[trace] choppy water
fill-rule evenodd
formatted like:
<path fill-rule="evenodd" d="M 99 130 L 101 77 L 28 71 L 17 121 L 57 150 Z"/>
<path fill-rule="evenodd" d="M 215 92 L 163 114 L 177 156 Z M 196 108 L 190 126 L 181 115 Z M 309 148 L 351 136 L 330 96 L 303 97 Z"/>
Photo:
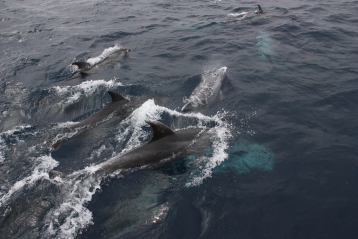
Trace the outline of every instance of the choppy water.
<path fill-rule="evenodd" d="M 1 86 L 0 91 L 0 234 L 4 238 L 356 238 L 358 214 L 358 140 L 357 115 L 358 89 L 357 65 L 358 59 L 358 1 L 268 1 L 259 3 L 266 14 L 255 15 L 257 2 L 217 1 L 63 1 L 0 1 Z M 175 130 L 197 125 L 211 127 L 213 144 L 204 155 L 196 155 L 159 167 L 150 167 L 127 174 L 118 173 L 109 178 L 93 178 L 91 173 L 98 164 L 148 141 L 151 133 L 144 120 L 150 118 L 160 120 Z M 57 152 L 52 149 L 53 140 L 66 134 L 66 128 L 76 121 L 86 118 L 104 107 L 110 100 L 107 90 L 116 91 L 138 103 L 135 110 L 127 115 L 116 117 L 65 142 Z M 182 114 L 183 98 L 188 97 L 207 72 L 224 66 L 228 68 L 219 99 L 198 113 Z M 70 64 L 76 61 L 100 62 L 110 51 L 121 47 L 133 49 L 127 58 L 114 61 L 90 75 L 71 79 L 75 70 Z M 72 175 L 69 179 L 49 179 L 48 172 L 54 168 Z"/>

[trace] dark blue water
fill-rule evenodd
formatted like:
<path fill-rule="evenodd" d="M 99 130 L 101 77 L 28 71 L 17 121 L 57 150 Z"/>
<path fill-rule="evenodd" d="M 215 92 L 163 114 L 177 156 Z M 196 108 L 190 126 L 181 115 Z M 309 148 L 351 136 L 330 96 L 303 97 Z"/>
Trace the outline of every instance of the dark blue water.
<path fill-rule="evenodd" d="M 254 14 L 257 2 L 217 1 L 20 1 L 0 1 L 1 86 L 0 91 L 0 238 L 323 238 L 356 238 L 358 234 L 358 130 L 357 126 L 358 78 L 358 1 L 262 1 L 263 15 Z M 198 125 L 210 128 L 213 133 L 212 144 L 202 155 L 194 155 L 160 167 L 150 167 L 124 174 L 120 172 L 107 178 L 95 178 L 90 175 L 96 165 L 150 140 L 151 132 L 144 120 L 149 118 L 158 119 L 175 130 Z M 134 111 L 114 118 L 65 142 L 57 152 L 51 146 L 54 139 L 64 136 L 71 122 L 86 118 L 101 109 L 111 101 L 107 90 L 116 91 L 137 103 Z M 184 114 L 180 112 L 184 97 L 188 97 L 207 72 L 227 66 L 220 97 L 212 104 L 196 113 Z M 74 69 L 70 65 L 74 61 L 98 60 L 113 48 L 132 48 L 128 57 L 111 62 L 94 73 L 73 79 Z M 72 175 L 71 179 L 49 178 L 48 172 L 53 168 Z M 234 16 L 247 11 L 246 18 Z"/>

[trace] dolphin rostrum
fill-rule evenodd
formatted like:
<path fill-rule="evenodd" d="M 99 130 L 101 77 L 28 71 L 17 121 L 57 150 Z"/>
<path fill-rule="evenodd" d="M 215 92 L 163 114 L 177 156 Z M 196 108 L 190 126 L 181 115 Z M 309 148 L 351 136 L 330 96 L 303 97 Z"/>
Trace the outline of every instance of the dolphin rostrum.
<path fill-rule="evenodd" d="M 119 94 L 113 91 L 108 91 L 112 99 L 111 103 L 110 103 L 104 108 L 96 113 L 85 119 L 79 122 L 72 125 L 68 130 L 71 131 L 79 131 L 70 137 L 72 137 L 82 132 L 82 129 L 87 128 L 92 128 L 108 120 L 114 116 L 114 114 L 118 113 L 122 113 L 127 110 L 122 107 L 129 103 L 129 101 Z M 57 140 L 53 143 L 53 147 L 55 150 L 59 149 L 62 143 L 68 139 L 69 138 L 63 138 L 59 140 Z"/>
<path fill-rule="evenodd" d="M 224 78 L 227 67 L 222 67 L 217 70 L 212 72 L 211 72 L 203 77 L 199 85 L 195 88 L 190 97 L 183 100 L 185 104 L 180 111 L 185 112 L 190 111 L 196 109 L 194 108 L 199 108 L 211 103 L 215 100 L 219 93 L 221 89 L 222 82 Z"/>
<path fill-rule="evenodd" d="M 206 128 L 190 128 L 174 131 L 164 124 L 158 121 L 149 119 L 144 122 L 149 124 L 153 131 L 153 136 L 150 141 L 122 155 L 114 157 L 99 165 L 99 167 L 95 173 L 96 174 L 103 176 L 110 174 L 120 169 L 128 169 L 161 163 L 165 163 L 180 159 L 182 157 L 192 149 L 190 149 L 200 137 L 201 139 L 207 130 Z M 51 177 L 65 177 L 66 175 L 60 172 L 52 170 L 49 173 Z"/>

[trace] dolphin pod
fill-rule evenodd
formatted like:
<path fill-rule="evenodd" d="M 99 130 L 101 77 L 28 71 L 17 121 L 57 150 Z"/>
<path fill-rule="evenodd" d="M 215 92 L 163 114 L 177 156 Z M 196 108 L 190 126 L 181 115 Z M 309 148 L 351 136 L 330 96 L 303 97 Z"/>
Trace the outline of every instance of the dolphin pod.
<path fill-rule="evenodd" d="M 114 157 L 99 165 L 99 168 L 95 174 L 108 175 L 120 169 L 126 169 L 140 167 L 155 164 L 164 161 L 168 162 L 175 160 L 184 155 L 186 150 L 198 139 L 200 138 L 203 132 L 207 132 L 207 128 L 190 128 L 174 131 L 164 124 L 158 121 L 149 119 L 145 122 L 150 125 L 153 131 L 153 138 L 148 142 L 122 155 Z M 184 100 L 185 105 L 181 109 L 182 112 L 186 112 L 200 109 L 213 102 L 217 97 L 221 89 L 221 87 L 227 68 L 224 66 L 204 76 L 199 85 L 195 88 L 190 97 Z M 128 100 L 113 91 L 108 91 L 112 98 L 112 102 L 100 111 L 72 126 L 70 129 L 74 129 L 91 126 L 99 124 L 109 118 L 111 114 L 129 102 Z M 128 55 L 131 49 L 121 48 L 119 50 L 112 53 L 108 58 L 100 60 L 97 64 L 92 64 L 89 62 L 75 62 L 71 64 L 77 66 L 81 75 L 88 75 L 95 67 L 99 67 L 106 60 L 116 57 L 122 58 Z M 258 14 L 263 14 L 263 8 L 258 3 L 258 9 L 252 14 L 245 12 L 238 14 L 232 14 L 236 17 L 246 18 Z M 66 177 L 66 174 L 53 170 L 49 171 L 50 177 Z M 53 146 L 55 149 L 59 147 L 63 141 L 58 141 Z"/>
<path fill-rule="evenodd" d="M 153 133 L 152 139 L 148 142 L 122 155 L 114 157 L 99 165 L 99 167 L 94 174 L 104 176 L 112 173 L 120 169 L 128 169 L 161 163 L 167 163 L 179 159 L 194 146 L 196 141 L 201 139 L 208 130 L 205 128 L 189 128 L 175 131 L 159 121 L 149 119 L 144 121 L 151 126 Z M 52 170 L 49 173 L 51 177 L 67 177 L 64 173 Z"/>
<path fill-rule="evenodd" d="M 168 162 L 175 160 L 183 156 L 190 146 L 198 139 L 200 139 L 203 132 L 208 131 L 204 128 L 190 128 L 174 131 L 164 124 L 158 121 L 147 119 L 146 123 L 150 125 L 153 131 L 153 136 L 150 141 L 122 155 L 110 159 L 100 165 L 96 173 L 100 175 L 108 175 L 120 169 L 126 169 L 139 167 L 159 163 L 163 161 Z M 205 75 L 200 83 L 194 90 L 184 106 L 181 111 L 188 111 L 201 108 L 215 100 L 220 91 L 227 67 L 222 67 Z M 94 127 L 110 119 L 114 112 L 123 112 L 127 108 L 129 101 L 117 93 L 112 91 L 108 91 L 112 98 L 112 102 L 108 104 L 105 108 L 99 111 L 93 115 L 71 126 L 69 130 L 75 130 Z M 49 173 L 51 177 L 67 177 L 61 172 L 51 170 Z M 56 142 L 53 146 L 56 151 L 66 139 L 63 139 Z"/>

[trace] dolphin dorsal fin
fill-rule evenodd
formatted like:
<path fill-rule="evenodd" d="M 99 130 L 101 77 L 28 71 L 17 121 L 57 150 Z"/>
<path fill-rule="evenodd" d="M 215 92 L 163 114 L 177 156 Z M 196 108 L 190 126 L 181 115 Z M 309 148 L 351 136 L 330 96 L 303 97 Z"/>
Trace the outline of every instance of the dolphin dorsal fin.
<path fill-rule="evenodd" d="M 153 132 L 153 136 L 151 141 L 153 141 L 164 137 L 170 135 L 174 134 L 173 130 L 169 128 L 169 127 L 164 124 L 160 122 L 155 120 L 149 120 L 151 119 L 144 121 L 147 123 L 152 127 Z"/>
<path fill-rule="evenodd" d="M 257 14 L 263 14 L 263 11 L 260 5 L 258 3 L 258 9 Z"/>
<path fill-rule="evenodd" d="M 84 70 L 91 67 L 91 64 L 87 62 L 75 62 L 71 64 L 74 65 L 79 66 L 77 67 L 81 70 Z"/>
<path fill-rule="evenodd" d="M 114 102 L 122 101 L 123 100 L 128 100 L 124 98 L 124 97 L 117 93 L 113 91 L 108 91 L 108 92 L 111 96 L 112 100 L 112 104 Z"/>

